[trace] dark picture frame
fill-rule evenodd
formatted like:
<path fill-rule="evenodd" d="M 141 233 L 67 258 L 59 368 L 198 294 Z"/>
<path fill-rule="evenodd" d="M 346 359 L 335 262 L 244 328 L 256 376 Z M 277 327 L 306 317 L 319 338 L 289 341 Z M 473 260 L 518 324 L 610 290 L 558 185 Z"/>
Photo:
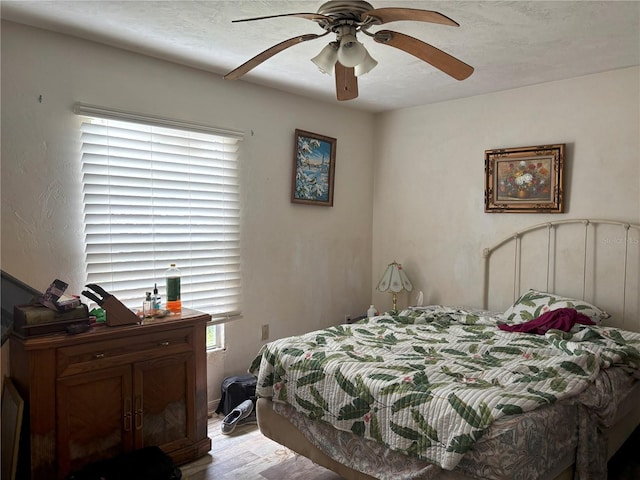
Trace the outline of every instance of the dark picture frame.
<path fill-rule="evenodd" d="M 295 136 L 291 195 L 291 202 L 295 203 L 326 206 L 333 206 L 336 145 L 337 139 L 303 130 L 295 129 Z"/>
<path fill-rule="evenodd" d="M 565 143 L 537 146 L 486 150 L 484 155 L 485 163 L 485 213 L 564 213 L 564 181 Z"/>

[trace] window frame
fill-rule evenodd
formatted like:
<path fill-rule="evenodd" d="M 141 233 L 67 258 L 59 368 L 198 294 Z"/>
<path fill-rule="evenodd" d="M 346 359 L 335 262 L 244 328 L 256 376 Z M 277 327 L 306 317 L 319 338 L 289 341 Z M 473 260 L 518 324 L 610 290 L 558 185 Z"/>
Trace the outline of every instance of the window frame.
<path fill-rule="evenodd" d="M 88 220 L 87 205 L 91 202 L 89 190 L 87 181 L 88 175 L 100 176 L 109 185 L 101 187 L 108 193 L 101 192 L 103 197 L 95 196 L 102 199 L 109 198 L 109 202 L 118 198 L 118 193 L 112 193 L 110 158 L 117 156 L 110 153 L 116 149 L 110 143 L 116 136 L 111 137 L 110 134 L 96 141 L 106 141 L 108 145 L 102 145 L 102 152 L 92 154 L 103 157 L 93 161 L 107 163 L 100 168 L 96 167 L 99 172 L 94 171 L 90 174 L 86 173 L 92 169 L 86 168 L 90 149 L 101 150 L 97 147 L 88 147 L 93 140 L 88 140 L 88 135 L 85 130 L 86 126 L 100 123 L 104 125 L 117 125 L 121 126 L 125 124 L 136 125 L 132 127 L 134 137 L 138 134 L 138 127 L 143 131 L 148 129 L 148 145 L 155 145 L 144 151 L 144 141 L 136 145 L 134 155 L 141 155 L 143 159 L 127 157 L 128 151 L 118 158 L 121 164 L 120 169 L 116 175 L 121 175 L 114 183 L 119 182 L 124 179 L 148 182 L 153 182 L 154 179 L 132 176 L 128 177 L 126 172 L 130 163 L 149 163 L 149 172 L 153 174 L 154 156 L 162 155 L 169 157 L 175 154 L 162 151 L 151 139 L 154 130 L 162 134 L 168 132 L 175 133 L 177 139 L 191 136 L 193 144 L 199 145 L 194 149 L 194 153 L 182 154 L 178 157 L 181 163 L 163 158 L 162 168 L 183 167 L 190 160 L 185 160 L 189 155 L 202 170 L 192 176 L 200 180 L 205 178 L 214 183 L 219 179 L 221 186 L 208 184 L 204 187 L 213 191 L 197 192 L 204 197 L 201 201 L 197 199 L 192 202 L 197 203 L 207 204 L 212 209 L 199 211 L 200 205 L 194 206 L 192 211 L 197 211 L 200 219 L 205 218 L 204 226 L 198 225 L 198 232 L 192 234 L 197 239 L 200 231 L 206 231 L 202 236 L 207 236 L 207 228 L 210 238 L 206 239 L 217 246 L 220 238 L 224 236 L 225 242 L 221 249 L 223 253 L 215 255 L 205 248 L 206 255 L 216 259 L 222 259 L 220 263 L 216 260 L 216 266 L 210 265 L 203 267 L 197 262 L 207 262 L 208 258 L 198 259 L 191 263 L 182 266 L 184 270 L 183 275 L 187 274 L 184 278 L 187 292 L 183 297 L 183 306 L 200 310 L 210 314 L 212 318 L 208 325 L 207 332 L 207 350 L 224 348 L 224 334 L 223 323 L 230 320 L 241 317 L 241 286 L 242 282 L 240 260 L 240 219 L 239 150 L 243 136 L 242 132 L 235 130 L 225 129 L 154 116 L 143 115 L 77 103 L 74 107 L 74 112 L 82 118 L 82 124 L 80 128 L 82 137 L 80 141 L 83 178 L 83 225 L 85 229 L 85 245 L 86 251 L 85 262 L 87 283 L 97 283 L 115 295 L 129 307 L 136 308 L 140 307 L 146 291 L 152 291 L 156 284 L 164 304 L 164 271 L 168 268 L 170 263 L 177 263 L 179 269 L 181 267 L 180 263 L 166 254 L 166 250 L 156 249 L 164 253 L 156 259 L 154 254 L 153 266 L 149 266 L 147 260 L 139 259 L 133 254 L 138 265 L 145 268 L 145 273 L 138 276 L 128 276 L 128 269 L 125 273 L 121 271 L 116 274 L 121 278 L 116 281 L 103 274 L 113 268 L 113 258 L 123 258 L 122 252 L 109 252 L 101 256 L 109 259 L 107 268 L 107 262 L 103 262 L 102 270 L 97 274 L 93 266 L 97 262 L 91 258 L 91 246 L 95 244 L 89 239 L 92 221 Z M 229 302 L 230 308 L 213 307 L 215 294 L 206 299 L 200 298 L 196 300 L 196 295 L 206 295 L 206 293 L 195 293 L 196 288 L 195 283 L 196 276 L 201 282 L 205 282 L 203 288 L 211 288 L 210 294 L 221 292 L 223 301 Z M 227 144 L 232 146 L 228 150 L 220 148 L 214 152 L 206 153 L 206 146 L 201 152 L 200 148 L 203 144 L 198 142 L 202 139 L 215 139 L 220 138 L 220 144 Z M 117 237 L 111 230 L 111 222 L 117 223 L 110 206 L 107 213 L 100 213 L 97 218 L 101 216 L 109 219 L 109 228 L 102 228 L 109 231 L 103 234 L 110 246 Z M 186 248 L 190 250 L 195 247 L 190 234 L 188 240 L 181 240 L 174 243 L 170 240 L 162 245 L 171 245 L 175 252 L 182 251 Z M 168 231 L 166 225 L 159 227 L 154 224 L 152 212 L 147 219 L 142 216 L 133 217 L 142 223 L 133 225 L 140 227 L 143 222 L 150 222 L 151 229 Z M 202 182 L 192 181 L 190 176 L 187 181 L 182 181 L 182 185 L 189 185 L 195 189 L 202 186 L 193 187 L 193 185 Z M 154 281 L 149 284 L 140 290 L 141 282 L 144 283 L 145 277 L 152 276 Z M 173 179 L 179 177 L 181 172 L 162 172 L 165 176 L 173 174 Z M 132 239 L 146 236 L 142 234 L 133 233 L 126 235 Z M 169 196 L 168 202 L 181 203 L 180 198 L 173 200 L 170 194 L 162 193 Z M 139 195 L 145 202 L 156 198 L 146 195 Z M 122 188 L 139 189 L 138 185 L 120 186 Z M 194 294 L 189 293 L 192 278 L 194 287 Z M 151 235 L 154 240 L 163 236 L 155 233 Z M 199 306 L 204 304 L 208 302 L 213 306 L 203 308 Z M 132 207 L 131 212 L 135 209 L 132 204 L 137 201 L 133 196 L 133 201 L 128 205 Z M 191 194 L 187 194 L 190 199 L 181 201 L 192 203 Z M 138 295 L 134 295 L 129 288 L 133 290 L 139 289 Z M 210 287 L 221 283 L 223 287 L 219 288 Z M 213 168 L 217 162 L 225 165 Z M 126 202 L 121 200 L 120 206 L 127 206 Z M 128 286 L 128 277 L 131 277 L 131 287 Z M 173 230 L 172 235 L 178 235 L 177 229 Z M 176 248 L 177 243 L 182 243 L 182 247 Z M 214 203 L 219 210 L 213 210 Z M 192 207 L 186 207 L 190 214 Z M 171 148 L 181 149 L 171 144 Z M 213 196 L 217 196 L 217 200 L 212 200 Z M 168 142 L 175 142 L 172 137 Z M 175 196 L 181 197 L 182 192 Z M 122 198 L 128 198 L 125 193 Z M 146 229 L 150 223 L 145 223 Z M 170 148 L 163 144 L 163 148 Z M 165 186 L 168 181 L 165 177 Z M 233 183 L 226 184 L 227 180 Z M 127 142 L 127 137 L 122 142 Z M 212 216 L 207 216 L 210 211 Z M 133 173 L 137 169 L 131 169 Z M 113 191 L 118 190 L 114 186 Z M 144 136 L 145 132 L 139 134 Z M 213 234 L 214 229 L 218 231 Z M 101 239 L 96 242 L 105 241 Z M 98 225 L 103 226 L 98 221 Z M 206 271 L 208 267 L 210 272 Z"/>

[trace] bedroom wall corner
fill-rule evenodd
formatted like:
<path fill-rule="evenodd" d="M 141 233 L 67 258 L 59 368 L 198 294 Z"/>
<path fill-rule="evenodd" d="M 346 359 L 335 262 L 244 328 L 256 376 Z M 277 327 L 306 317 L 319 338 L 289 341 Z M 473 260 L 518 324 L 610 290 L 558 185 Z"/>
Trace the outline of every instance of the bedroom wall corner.
<path fill-rule="evenodd" d="M 44 290 L 54 277 L 69 282 L 69 292 L 81 292 L 85 281 L 79 153 L 78 119 L 71 109 L 78 102 L 245 131 L 241 155 L 243 318 L 226 325 L 226 350 L 214 356 L 211 384 L 217 396 L 222 377 L 245 371 L 262 345 L 261 324 L 270 323 L 270 340 L 339 323 L 346 315 L 365 311 L 371 299 L 371 260 L 373 115 L 336 104 L 322 103 L 240 81 L 231 83 L 212 73 L 51 32 L 4 21 L 1 28 L 2 99 L 2 269 L 35 288 Z M 295 128 L 337 138 L 337 150 L 334 204 L 333 208 L 291 204 L 290 198 Z"/>
<path fill-rule="evenodd" d="M 501 92 L 384 113 L 376 117 L 376 157 L 374 171 L 374 201 L 372 291 L 375 304 L 389 308 L 389 297 L 375 291 L 375 286 L 387 263 L 394 258 L 403 263 L 417 291 L 424 290 L 425 302 L 473 306 L 481 306 L 482 250 L 520 227 L 563 218 L 607 218 L 636 223 L 640 220 L 640 95 L 640 67 L 633 67 Z M 566 142 L 567 149 L 565 214 L 506 214 L 484 213 L 484 151 L 488 149 L 540 145 Z M 414 299 L 405 296 L 403 306 Z"/>

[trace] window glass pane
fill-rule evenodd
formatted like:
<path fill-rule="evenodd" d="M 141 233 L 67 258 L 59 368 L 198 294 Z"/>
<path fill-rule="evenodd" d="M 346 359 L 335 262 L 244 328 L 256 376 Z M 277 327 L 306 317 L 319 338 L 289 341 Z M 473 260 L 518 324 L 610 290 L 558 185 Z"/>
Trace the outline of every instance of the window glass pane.
<path fill-rule="evenodd" d="M 223 325 L 208 325 L 206 332 L 206 346 L 207 350 L 222 348 L 224 344 L 222 336 L 223 329 Z"/>

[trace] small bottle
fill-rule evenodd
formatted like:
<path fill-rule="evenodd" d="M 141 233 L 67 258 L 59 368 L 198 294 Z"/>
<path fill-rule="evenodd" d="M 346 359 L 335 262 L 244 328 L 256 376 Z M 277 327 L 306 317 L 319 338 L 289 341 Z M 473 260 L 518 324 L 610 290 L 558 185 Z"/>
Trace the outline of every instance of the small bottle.
<path fill-rule="evenodd" d="M 144 301 L 143 304 L 143 314 L 146 319 L 146 317 L 150 317 L 153 315 L 152 310 L 152 305 L 151 292 L 146 292 L 146 296 Z"/>
<path fill-rule="evenodd" d="M 174 313 L 181 313 L 181 272 L 176 266 L 176 264 L 171 264 L 169 269 L 166 272 L 166 308 Z"/>
<path fill-rule="evenodd" d="M 158 314 L 160 312 L 161 308 L 161 298 L 159 294 L 158 295 L 157 283 L 155 283 L 154 286 L 152 300 L 152 309 L 154 313 L 154 314 Z"/>
<path fill-rule="evenodd" d="M 375 305 L 370 305 L 369 309 L 367 311 L 367 317 L 370 318 L 375 317 L 377 313 L 377 311 L 374 306 Z"/>

